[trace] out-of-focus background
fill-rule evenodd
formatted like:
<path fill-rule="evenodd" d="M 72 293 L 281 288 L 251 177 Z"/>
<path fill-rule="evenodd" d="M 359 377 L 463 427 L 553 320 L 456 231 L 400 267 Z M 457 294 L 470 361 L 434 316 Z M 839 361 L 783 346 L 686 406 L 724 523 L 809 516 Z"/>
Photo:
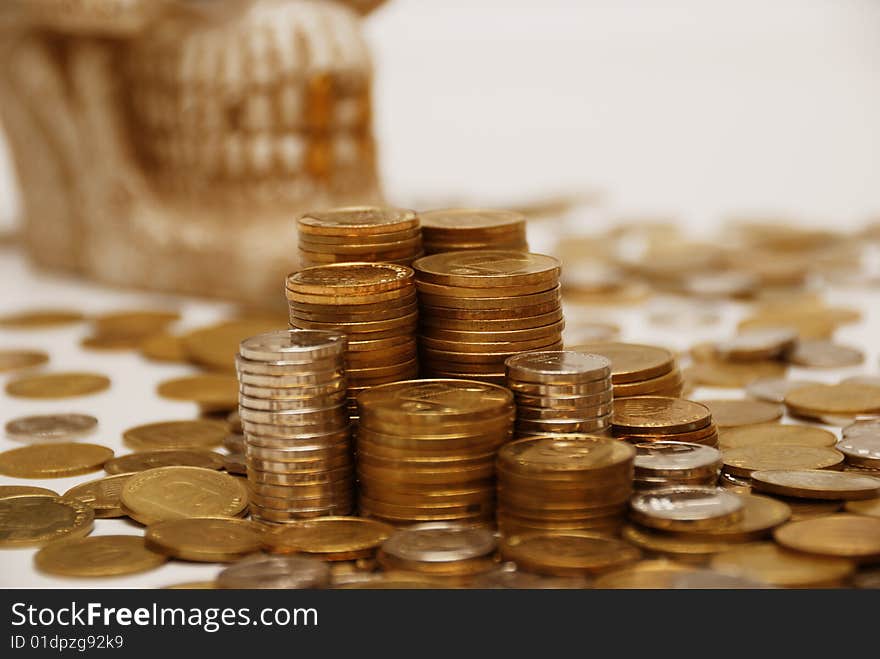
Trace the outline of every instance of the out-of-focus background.
<path fill-rule="evenodd" d="M 392 0 L 367 20 L 367 32 L 377 67 L 375 97 L 381 168 L 390 200 L 401 203 L 469 199 L 501 204 L 557 193 L 604 190 L 606 215 L 668 215 L 702 228 L 732 214 L 761 213 L 789 216 L 812 224 L 857 225 L 880 210 L 880 2 L 869 0 L 414 0 Z M 0 160 L 0 228 L 13 224 L 18 203 L 8 158 L 4 148 Z"/>

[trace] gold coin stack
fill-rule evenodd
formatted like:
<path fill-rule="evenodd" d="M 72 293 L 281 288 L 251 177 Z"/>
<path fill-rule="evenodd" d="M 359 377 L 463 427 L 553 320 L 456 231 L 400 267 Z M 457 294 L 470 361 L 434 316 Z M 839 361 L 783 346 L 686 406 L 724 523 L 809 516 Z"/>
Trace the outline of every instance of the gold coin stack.
<path fill-rule="evenodd" d="M 418 311 L 413 271 L 404 265 L 363 263 L 343 263 L 304 269 L 288 276 L 286 287 L 291 327 L 341 332 L 347 336 L 346 369 L 350 417 L 357 416 L 356 395 L 371 386 L 418 377 L 418 368 L 416 335 Z"/>
<path fill-rule="evenodd" d="M 632 397 L 634 398 L 615 399 L 612 421 L 612 431 L 614 436 L 634 443 L 663 442 L 685 442 L 714 447 L 718 447 L 718 430 L 708 407 L 697 402 L 676 398 L 656 396 Z"/>
<path fill-rule="evenodd" d="M 616 342 L 604 342 L 569 346 L 570 350 L 601 355 L 611 360 L 611 375 L 615 399 L 639 396 L 662 396 L 677 397 L 681 395 L 683 388 L 683 378 L 673 353 L 665 348 L 655 346 Z"/>
<path fill-rule="evenodd" d="M 255 520 L 272 523 L 283 523 L 306 517 L 349 514 L 353 506 L 353 462 L 348 415 L 346 410 L 345 337 L 340 333 L 310 330 L 279 330 L 249 338 L 242 342 L 236 362 L 240 392 L 239 413 L 245 439 L 246 469 L 250 492 L 250 513 Z"/>
<path fill-rule="evenodd" d="M 609 438 L 587 435 L 526 437 L 507 444 L 500 449 L 497 460 L 498 496 L 498 526 L 504 535 L 533 532 L 550 532 L 591 531 L 601 533 L 615 533 L 626 519 L 627 505 L 633 489 L 633 463 L 636 450 L 629 444 Z"/>
<path fill-rule="evenodd" d="M 506 384 L 504 362 L 510 356 L 526 351 L 561 349 L 563 320 L 559 287 L 560 266 L 557 260 L 549 256 L 513 251 L 462 251 L 427 256 L 413 263 L 416 273 L 421 321 L 419 335 L 420 359 L 424 376 L 431 377 L 472 379 L 502 385 Z"/>
<path fill-rule="evenodd" d="M 426 254 L 471 250 L 502 250 L 529 251 L 526 235 L 526 217 L 519 213 L 510 211 L 482 209 L 454 208 L 420 213 L 422 234 Z"/>
<path fill-rule="evenodd" d="M 419 217 L 414 211 L 395 208 L 361 207 L 351 207 L 304 214 L 298 221 L 298 243 L 301 266 L 305 267 L 344 262 L 387 262 L 406 265 L 423 255 L 422 240 Z"/>
<path fill-rule="evenodd" d="M 514 414 L 513 394 L 501 387 L 476 381 L 435 379 L 406 381 L 374 387 L 359 395 L 360 421 L 357 437 L 360 514 L 394 524 L 436 521 L 488 522 L 494 517 L 494 491 L 495 455 L 498 448 L 511 439 Z"/>
<path fill-rule="evenodd" d="M 520 436 L 578 433 L 604 434 L 610 431 L 613 406 L 610 361 L 602 356 L 570 351 L 523 352 L 505 360 L 507 387 L 513 391 L 517 407 L 516 433 Z"/>

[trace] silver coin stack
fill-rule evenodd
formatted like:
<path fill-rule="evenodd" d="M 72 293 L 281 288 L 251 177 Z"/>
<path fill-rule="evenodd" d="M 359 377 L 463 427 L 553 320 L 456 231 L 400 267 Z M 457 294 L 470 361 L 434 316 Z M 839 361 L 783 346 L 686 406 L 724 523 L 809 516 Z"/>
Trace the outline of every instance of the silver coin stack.
<path fill-rule="evenodd" d="M 245 440 L 245 463 L 250 495 L 250 511 L 253 518 L 267 523 L 283 523 L 310 517 L 350 514 L 354 500 L 354 468 L 349 417 L 346 408 L 345 337 L 342 333 L 314 330 L 279 330 L 251 337 L 241 343 L 236 362 L 239 385 L 239 413 Z"/>
<path fill-rule="evenodd" d="M 633 484 L 636 489 L 648 489 L 676 485 L 713 485 L 717 483 L 723 462 L 721 452 L 713 447 L 684 442 L 661 441 L 635 444 L 636 454 L 634 462 L 635 472 Z"/>
<path fill-rule="evenodd" d="M 611 372 L 611 362 L 603 356 L 572 351 L 543 351 L 521 353 L 508 358 L 505 363 L 507 385 L 514 393 L 517 410 L 516 431 L 519 437 L 555 434 L 576 434 L 583 433 L 605 435 L 610 433 L 613 404 Z"/>

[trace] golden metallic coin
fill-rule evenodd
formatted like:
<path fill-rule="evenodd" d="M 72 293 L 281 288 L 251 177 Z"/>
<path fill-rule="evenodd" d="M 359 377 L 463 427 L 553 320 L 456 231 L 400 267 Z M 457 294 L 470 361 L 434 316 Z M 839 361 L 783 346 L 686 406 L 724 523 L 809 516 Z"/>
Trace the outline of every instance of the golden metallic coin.
<path fill-rule="evenodd" d="M 692 537 L 681 537 L 677 534 L 664 533 L 634 526 L 624 526 L 621 532 L 621 538 L 645 551 L 690 563 L 701 563 L 710 557 L 735 545 L 729 542 L 709 538 L 703 539 L 696 539 Z"/>
<path fill-rule="evenodd" d="M 219 446 L 228 432 L 226 424 L 220 421 L 203 419 L 193 420 L 173 421 L 153 423 L 135 427 L 127 430 L 123 433 L 123 440 L 127 445 L 136 450 L 141 451 L 165 449 L 205 449 Z"/>
<path fill-rule="evenodd" d="M 712 399 L 699 401 L 711 410 L 713 420 L 719 428 L 734 427 L 772 422 L 780 418 L 784 412 L 783 405 L 745 399 Z"/>
<path fill-rule="evenodd" d="M 150 335 L 162 330 L 171 323 L 180 319 L 180 314 L 175 311 L 151 310 L 132 310 L 107 313 L 96 316 L 92 319 L 97 334 L 134 335 Z"/>
<path fill-rule="evenodd" d="M 297 296 L 314 297 L 342 298 L 350 296 L 377 296 L 384 293 L 399 292 L 406 295 L 410 294 L 406 289 L 414 285 L 414 274 L 412 268 L 386 263 L 375 263 L 353 262 L 311 267 L 289 275 L 286 284 L 289 291 L 296 294 L 292 299 L 296 300 Z M 303 302 L 311 301 L 303 298 Z"/>
<path fill-rule="evenodd" d="M 371 388 L 358 396 L 358 403 L 364 425 L 370 426 L 369 420 L 374 419 L 404 424 L 407 428 L 416 426 L 440 428 L 456 423 L 477 421 L 505 414 L 512 408 L 513 398 L 511 392 L 499 386 L 464 380 L 427 379 L 398 382 Z"/>
<path fill-rule="evenodd" d="M 746 388 L 746 393 L 749 397 L 772 403 L 784 403 L 785 396 L 792 390 L 805 386 L 809 386 L 819 384 L 819 382 L 808 380 L 793 380 L 785 378 L 762 378 L 752 381 Z"/>
<path fill-rule="evenodd" d="M 423 235 L 427 236 L 454 236 L 456 240 L 465 240 L 470 236 L 505 235 L 514 230 L 525 231 L 526 217 L 521 213 L 504 210 L 469 208 L 450 208 L 424 212 L 420 214 Z"/>
<path fill-rule="evenodd" d="M 833 447 L 836 443 L 836 436 L 831 432 L 824 429 L 805 425 L 766 423 L 724 429 L 719 435 L 719 442 L 722 449 L 729 449 L 758 446 L 794 446 L 817 447 Z"/>
<path fill-rule="evenodd" d="M 636 451 L 631 445 L 613 439 L 584 435 L 562 437 L 542 437 L 521 439 L 507 444 L 501 448 L 498 454 L 498 463 L 510 469 L 527 473 L 540 474 L 557 472 L 598 473 L 610 470 L 619 469 L 629 474 Z"/>
<path fill-rule="evenodd" d="M 175 590 L 179 589 L 186 590 L 214 589 L 218 588 L 214 581 L 197 581 L 195 582 L 185 582 L 163 587 L 163 589 L 170 589 Z"/>
<path fill-rule="evenodd" d="M 325 250 L 336 248 L 354 249 L 365 247 L 371 249 L 382 248 L 386 245 L 418 241 L 421 237 L 422 233 L 420 228 L 414 227 L 372 235 L 331 235 L 307 233 L 300 233 L 298 240 L 300 245 L 306 245 L 318 252 L 318 247 Z"/>
<path fill-rule="evenodd" d="M 102 465 L 113 456 L 113 451 L 106 447 L 93 444 L 66 442 L 25 446 L 0 453 L 0 473 L 19 478 L 58 478 L 84 474 L 101 469 Z"/>
<path fill-rule="evenodd" d="M 6 392 L 11 396 L 26 398 L 47 399 L 56 399 L 90 395 L 107 389 L 110 385 L 110 379 L 103 375 L 88 373 L 70 372 L 68 373 L 55 373 L 20 377 L 7 383 Z"/>
<path fill-rule="evenodd" d="M 42 329 L 66 325 L 82 321 L 86 317 L 81 313 L 76 311 L 59 309 L 37 309 L 13 313 L 0 316 L 0 327 L 15 329 Z"/>
<path fill-rule="evenodd" d="M 224 456 L 216 452 L 196 449 L 167 449 L 163 450 L 138 452 L 113 458 L 104 464 L 105 471 L 110 474 L 128 474 L 165 466 L 190 466 L 218 470 L 224 468 Z"/>
<path fill-rule="evenodd" d="M 80 346 L 87 349 L 100 351 L 103 350 L 109 351 L 120 350 L 133 350 L 139 348 L 144 338 L 144 335 L 114 334 L 97 334 L 83 338 L 80 342 Z"/>
<path fill-rule="evenodd" d="M 434 283 L 427 281 L 417 281 L 416 286 L 418 293 L 442 297 L 484 298 L 489 297 L 511 297 L 529 295 L 541 293 L 556 286 L 558 279 L 554 278 L 550 280 L 539 281 L 535 283 L 516 285 L 497 285 L 484 287 L 475 283 L 470 286 L 454 286 Z"/>
<path fill-rule="evenodd" d="M 827 307 L 819 308 L 787 308 L 783 306 L 774 309 L 764 308 L 755 315 L 741 320 L 738 325 L 740 330 L 773 327 L 790 327 L 797 330 L 801 339 L 824 338 L 829 338 L 836 328 L 847 323 L 854 322 L 861 318 L 861 313 L 851 309 Z"/>
<path fill-rule="evenodd" d="M 706 524 L 697 529 L 681 533 L 676 533 L 677 537 L 699 540 L 713 540 L 733 542 L 740 542 L 758 540 L 768 535 L 773 529 L 789 520 L 792 514 L 791 508 L 783 502 L 769 497 L 745 494 L 738 495 L 743 503 L 742 516 L 737 519 Z"/>
<path fill-rule="evenodd" d="M 188 361 L 188 356 L 182 337 L 166 333 L 157 333 L 142 340 L 139 345 L 140 352 L 146 358 L 154 361 L 178 363 L 184 363 Z"/>
<path fill-rule="evenodd" d="M 797 588 L 838 587 L 856 570 L 853 561 L 840 558 L 813 556 L 781 548 L 770 542 L 753 543 L 731 548 L 714 556 L 710 563 L 712 569 L 728 575 L 750 579 L 776 587 Z"/>
<path fill-rule="evenodd" d="M 62 495 L 66 498 L 79 500 L 89 505 L 94 510 L 96 518 L 104 518 L 121 517 L 125 515 L 121 507 L 120 497 L 122 489 L 131 474 L 124 473 L 87 482 L 74 486 Z"/>
<path fill-rule="evenodd" d="M 836 514 L 827 516 L 791 522 L 776 529 L 773 534 L 776 542 L 789 549 L 816 555 L 846 558 L 861 562 L 876 562 L 880 557 L 880 518 L 859 515 L 843 514 Z"/>
<path fill-rule="evenodd" d="M 778 470 L 814 470 L 839 468 L 844 460 L 843 454 L 831 447 L 816 447 L 792 445 L 772 445 L 740 446 L 739 448 L 724 449 L 724 470 L 734 475 L 748 477 L 755 471 Z"/>
<path fill-rule="evenodd" d="M 673 353 L 663 348 L 646 345 L 614 342 L 592 343 L 567 347 L 567 350 L 604 356 L 611 361 L 612 380 L 613 384 L 636 382 L 661 376 L 673 369 L 675 361 Z"/>
<path fill-rule="evenodd" d="M 97 419 L 89 415 L 79 414 L 50 414 L 21 417 L 8 421 L 5 426 L 5 431 L 10 438 L 22 441 L 60 441 L 72 439 L 88 435 L 94 430 L 98 423 Z"/>
<path fill-rule="evenodd" d="M 242 341 L 253 336 L 283 327 L 283 322 L 262 318 L 249 320 L 245 319 L 229 321 L 195 330 L 183 335 L 180 339 L 189 360 L 211 370 L 227 372 L 234 372 L 235 368 L 234 360 L 239 351 L 239 346 Z"/>
<path fill-rule="evenodd" d="M 4 349 L 0 351 L 0 373 L 31 368 L 47 363 L 49 361 L 49 357 L 47 353 L 35 350 L 17 349 Z"/>
<path fill-rule="evenodd" d="M 163 555 L 183 560 L 203 562 L 230 562 L 259 551 L 262 543 L 263 529 L 257 523 L 245 520 L 222 517 L 199 517 L 193 518 L 164 520 L 150 525 L 146 530 L 145 541 L 148 548 Z"/>
<path fill-rule="evenodd" d="M 94 514 L 90 506 L 80 501 L 53 496 L 24 494 L 0 498 L 0 547 L 21 547 L 40 546 L 56 540 L 84 536 L 92 531 L 94 520 Z"/>
<path fill-rule="evenodd" d="M 880 498 L 870 498 L 870 499 L 851 501 L 847 501 L 844 507 L 847 512 L 875 517 L 880 517 Z M 0 491 L 0 496 L 2 496 L 2 491 Z"/>
<path fill-rule="evenodd" d="M 334 209 L 320 212 L 309 212 L 299 217 L 297 225 L 300 232 L 307 235 L 332 236 L 351 236 L 356 238 L 363 236 L 375 236 L 419 227 L 419 217 L 414 211 L 400 208 L 384 207 L 357 206 Z"/>
<path fill-rule="evenodd" d="M 809 387 L 799 388 L 789 393 L 785 399 L 786 406 L 794 413 L 807 416 L 836 415 L 846 416 L 862 414 L 880 414 L 880 387 L 868 385 L 850 384 L 841 384 L 831 385 L 822 384 Z"/>
<path fill-rule="evenodd" d="M 412 264 L 420 281 L 449 286 L 486 288 L 520 286 L 527 286 L 531 284 L 548 284 L 547 289 L 557 285 L 560 271 L 559 263 L 555 258 L 545 255 L 502 250 L 469 251 L 442 253 L 420 258 Z"/>
<path fill-rule="evenodd" d="M 683 377 L 682 372 L 676 368 L 675 369 L 661 376 L 633 383 L 620 383 L 613 386 L 614 395 L 617 398 L 652 395 L 663 396 L 668 394 L 662 392 L 673 390 L 681 390 L 683 383 Z"/>
<path fill-rule="evenodd" d="M 671 588 L 676 578 L 684 574 L 693 573 L 694 569 L 666 559 L 656 559 L 643 561 L 630 566 L 602 575 L 593 584 L 593 588 L 598 589 L 666 589 Z"/>
<path fill-rule="evenodd" d="M 107 535 L 82 538 L 67 539 L 47 545 L 35 555 L 34 562 L 37 569 L 48 574 L 70 577 L 95 577 L 116 576 L 141 572 L 154 569 L 166 561 L 164 556 L 147 548 L 142 537 L 129 535 Z"/>
<path fill-rule="evenodd" d="M 331 555 L 336 554 L 346 555 L 367 550 L 373 550 L 383 543 L 394 531 L 393 527 L 377 521 L 353 517 L 324 517 L 295 522 L 265 536 L 264 542 L 269 551 L 276 553 L 290 553 L 294 552 Z"/>
<path fill-rule="evenodd" d="M 614 406 L 613 422 L 615 434 L 641 433 L 666 434 L 689 432 L 703 428 L 711 423 L 712 417 L 710 410 L 700 403 L 676 398 L 646 396 L 616 400 Z"/>
<path fill-rule="evenodd" d="M 285 329 L 260 333 L 242 340 L 239 347 L 240 365 L 247 372 L 247 366 L 265 366 L 273 364 L 288 368 L 302 364 L 302 370 L 322 370 L 315 367 L 325 362 L 334 363 L 344 354 L 346 345 L 345 337 L 336 332 L 298 329 Z"/>
<path fill-rule="evenodd" d="M 696 384 L 713 387 L 732 388 L 745 387 L 757 380 L 765 378 L 779 378 L 785 375 L 787 367 L 784 363 L 776 361 L 742 362 L 707 361 L 695 363 L 685 371 L 685 375 L 693 379 Z"/>
<path fill-rule="evenodd" d="M 216 582 L 218 588 L 233 589 L 296 589 L 319 588 L 329 585 L 331 577 L 330 566 L 315 558 L 293 554 L 284 556 L 277 555 L 271 556 L 257 554 L 247 557 L 223 570 L 218 576 Z"/>
<path fill-rule="evenodd" d="M 233 517 L 242 513 L 247 505 L 247 490 L 240 480 L 216 471 L 194 467 L 173 466 L 147 470 L 133 475 L 124 486 L 121 497 L 122 507 L 129 516 L 144 524 L 152 524 L 162 520 L 196 517 Z"/>
<path fill-rule="evenodd" d="M 751 472 L 752 489 L 777 495 L 807 499 L 852 500 L 873 498 L 880 495 L 880 478 L 856 473 L 827 470 L 766 470 Z"/>
<path fill-rule="evenodd" d="M 160 397 L 168 398 L 174 400 L 190 401 L 217 409 L 234 409 L 238 403 L 238 381 L 234 376 L 222 374 L 203 374 L 166 380 L 158 385 L 157 392 Z"/>
<path fill-rule="evenodd" d="M 0 498 L 5 498 L 23 495 L 43 495 L 55 497 L 61 496 L 58 493 L 52 490 L 45 488 L 33 486 L 11 485 L 0 485 Z"/>
<path fill-rule="evenodd" d="M 731 339 L 717 343 L 716 348 L 719 356 L 723 359 L 733 361 L 757 361 L 777 358 L 792 347 L 796 343 L 798 336 L 796 332 L 787 328 L 767 328 L 742 332 Z"/>
<path fill-rule="evenodd" d="M 543 292 L 526 295 L 514 296 L 471 297 L 463 298 L 433 295 L 426 293 L 420 294 L 418 298 L 421 311 L 425 314 L 429 312 L 435 314 L 444 312 L 450 308 L 450 317 L 459 317 L 463 314 L 479 313 L 484 316 L 491 313 L 492 317 L 498 317 L 502 318 L 512 315 L 519 315 L 518 310 L 525 309 L 535 314 L 534 309 L 539 308 L 545 313 L 561 306 L 560 286 L 556 286 Z"/>
<path fill-rule="evenodd" d="M 599 573 L 637 561 L 641 555 L 639 550 L 621 541 L 608 537 L 579 532 L 567 533 L 536 533 L 504 537 L 500 544 L 500 551 L 503 558 L 514 562 L 523 571 L 556 576 L 579 576 Z"/>
<path fill-rule="evenodd" d="M 840 368 L 857 365 L 864 362 L 864 354 L 860 349 L 838 344 L 828 340 L 815 339 L 798 341 L 795 347 L 786 357 L 789 362 L 802 367 L 823 368 Z"/>

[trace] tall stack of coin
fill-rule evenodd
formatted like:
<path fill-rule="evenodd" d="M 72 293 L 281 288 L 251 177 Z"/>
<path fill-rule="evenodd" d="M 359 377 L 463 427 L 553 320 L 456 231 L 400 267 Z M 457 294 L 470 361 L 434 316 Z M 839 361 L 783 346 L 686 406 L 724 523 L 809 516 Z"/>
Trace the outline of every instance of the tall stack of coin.
<path fill-rule="evenodd" d="M 634 448 L 626 443 L 609 438 L 586 435 L 570 435 L 563 437 L 556 436 L 525 438 L 506 444 L 498 453 L 497 467 L 498 489 L 498 527 L 505 535 L 528 532 L 573 531 L 616 532 L 626 518 L 627 504 L 632 493 Z"/>
<path fill-rule="evenodd" d="M 569 351 L 522 352 L 505 360 L 507 385 L 514 393 L 517 409 L 516 431 L 519 436 L 573 433 L 603 434 L 610 429 L 612 409 L 612 387 L 610 362 L 606 357 Z"/>
<path fill-rule="evenodd" d="M 482 209 L 454 208 L 420 213 L 423 240 L 426 254 L 471 250 L 502 250 L 529 251 L 526 235 L 526 217 L 519 213 L 510 211 Z"/>
<path fill-rule="evenodd" d="M 570 350 L 601 355 L 608 358 L 611 362 L 612 379 L 615 399 L 637 396 L 662 396 L 677 397 L 681 395 L 683 387 L 683 378 L 673 353 L 665 348 L 655 346 L 616 342 L 603 342 L 569 346 Z"/>
<path fill-rule="evenodd" d="M 304 214 L 298 221 L 298 241 L 300 261 L 303 267 L 344 262 L 386 262 L 408 265 L 415 259 L 423 255 L 422 239 L 419 218 L 414 211 L 395 208 L 351 207 Z"/>
<path fill-rule="evenodd" d="M 635 462 L 635 486 L 640 489 L 648 489 L 674 485 L 715 485 L 718 481 L 719 474 L 722 464 L 722 456 L 720 451 L 712 447 L 691 443 L 672 441 L 659 441 L 637 444 Z"/>
<path fill-rule="evenodd" d="M 514 416 L 513 395 L 505 388 L 476 381 L 435 379 L 406 381 L 374 387 L 359 395 L 360 422 L 357 435 L 358 469 L 361 514 L 394 524 L 437 521 L 487 522 L 494 516 L 494 463 L 497 449 L 511 439 Z"/>
<path fill-rule="evenodd" d="M 288 276 L 286 286 L 291 327 L 342 332 L 348 337 L 346 359 L 350 416 L 357 415 L 356 395 L 371 386 L 417 377 L 418 373 L 416 333 L 418 312 L 413 270 L 403 265 L 363 263 L 343 263 L 304 269 Z"/>
<path fill-rule="evenodd" d="M 264 522 L 282 523 L 305 517 L 348 514 L 353 506 L 353 461 L 346 401 L 345 353 L 346 339 L 341 333 L 310 330 L 277 330 L 242 341 L 236 362 L 240 392 L 239 414 L 245 438 L 246 468 L 250 491 L 250 510 L 253 518 Z"/>
<path fill-rule="evenodd" d="M 676 398 L 656 396 L 632 397 L 634 398 L 615 399 L 612 426 L 614 436 L 636 443 L 667 441 L 686 442 L 714 447 L 718 446 L 718 431 L 708 407 L 697 402 Z"/>
<path fill-rule="evenodd" d="M 464 378 L 505 385 L 504 361 L 507 357 L 525 351 L 561 349 L 563 323 L 559 285 L 560 266 L 557 260 L 549 256 L 513 251 L 477 251 L 447 252 L 425 257 L 413 263 L 416 273 L 420 310 L 420 352 L 423 375 L 430 377 Z"/>

